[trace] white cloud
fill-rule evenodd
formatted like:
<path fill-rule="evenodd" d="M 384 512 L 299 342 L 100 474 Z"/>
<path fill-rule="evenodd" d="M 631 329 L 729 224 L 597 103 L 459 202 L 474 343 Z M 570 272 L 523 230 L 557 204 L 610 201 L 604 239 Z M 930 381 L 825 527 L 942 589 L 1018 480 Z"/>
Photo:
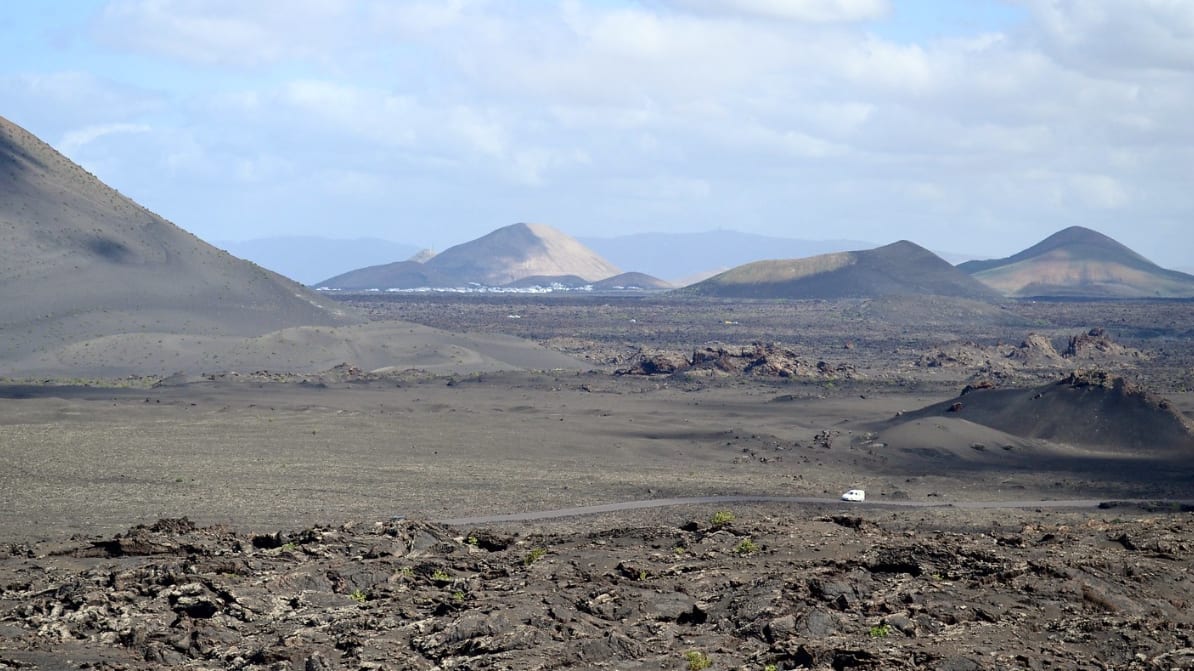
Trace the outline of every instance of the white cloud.
<path fill-rule="evenodd" d="M 329 124 L 325 132 L 351 134 L 389 145 L 405 146 L 414 143 L 417 137 L 419 116 L 423 113 L 418 102 L 413 97 L 398 95 L 382 90 L 318 80 L 300 80 L 287 83 L 279 93 L 279 102 L 315 120 Z"/>
<path fill-rule="evenodd" d="M 475 150 L 490 156 L 502 156 L 508 149 L 510 142 L 505 123 L 488 115 L 481 111 L 461 105 L 459 105 L 448 111 L 446 122 L 456 134 Z"/>
<path fill-rule="evenodd" d="M 287 178 L 294 172 L 294 162 L 288 159 L 280 156 L 259 153 L 253 156 L 247 156 L 236 159 L 234 173 L 236 178 L 242 182 L 249 183 L 263 183 Z"/>
<path fill-rule="evenodd" d="M 1104 221 L 1112 235 L 1128 210 L 1158 221 L 1189 221 L 1194 201 L 1183 181 L 1194 149 L 1194 65 L 1194 3 L 1176 0 L 1024 0 L 1024 23 L 925 40 L 889 40 L 875 27 L 902 5 L 880 0 L 645 0 L 638 2 L 497 3 L 485 0 L 349 1 L 112 0 L 95 22 L 102 44 L 198 74 L 203 89 L 173 98 L 144 92 L 132 69 L 124 88 L 93 75 L 67 74 L 0 78 L 25 106 L 72 114 L 51 136 L 75 129 L 148 125 L 138 148 L 158 153 L 148 164 L 209 184 L 245 180 L 283 192 L 311 187 L 301 176 L 328 174 L 329 197 L 369 194 L 379 202 L 400 183 L 437 194 L 423 200 L 423 218 L 514 212 L 549 201 L 577 222 L 610 216 L 625 198 L 652 213 L 619 218 L 667 227 L 733 219 L 745 226 L 781 226 L 797 203 L 811 228 L 804 235 L 835 235 L 848 222 L 855 237 L 883 238 L 903 221 L 924 231 L 950 232 L 959 219 L 979 221 L 997 243 L 1031 243 L 1052 222 Z"/>
<path fill-rule="evenodd" d="M 369 20 L 377 27 L 400 34 L 414 35 L 443 30 L 459 23 L 469 10 L 469 5 L 478 5 L 475 1 L 470 3 L 463 0 L 406 0 L 401 2 L 384 1 L 372 3 L 368 9 Z"/>
<path fill-rule="evenodd" d="M 343 44 L 352 28 L 355 12 L 352 5 L 332 0 L 288 0 L 284 2 L 242 2 L 238 0 L 115 0 L 107 5 L 96 19 L 96 30 L 101 39 L 116 48 L 160 54 L 186 62 L 208 65 L 258 66 L 275 63 L 291 58 L 310 58 L 318 60 L 333 58 L 335 49 Z"/>
<path fill-rule="evenodd" d="M 67 132 L 58 143 L 57 149 L 67 155 L 72 155 L 86 145 L 100 138 L 114 134 L 129 133 L 145 133 L 151 131 L 150 126 L 144 124 L 122 123 L 114 123 L 89 126 Z"/>
<path fill-rule="evenodd" d="M 1125 207 L 1131 200 L 1125 187 L 1116 179 L 1107 175 L 1097 174 L 1072 174 L 1067 177 L 1067 182 L 1072 193 L 1071 202 L 1076 206 L 1080 207 L 1084 205 L 1102 209 L 1113 209 Z"/>
<path fill-rule="evenodd" d="M 1040 35 L 1046 48 L 1073 67 L 1086 70 L 1105 69 L 1115 71 L 1138 69 L 1194 71 L 1194 3 L 1182 0 L 1025 0 L 1035 15 L 1041 30 Z"/>
<path fill-rule="evenodd" d="M 381 175 L 359 170 L 351 170 L 335 169 L 322 174 L 320 182 L 326 192 L 337 195 L 351 197 L 383 197 L 392 186 L 392 182 Z"/>
<path fill-rule="evenodd" d="M 0 95 L 4 102 L 3 114 L 28 124 L 30 129 L 41 134 L 55 136 L 80 126 L 122 122 L 164 108 L 168 102 L 162 97 L 139 86 L 122 83 L 81 70 L 27 73 L 0 75 Z"/>
<path fill-rule="evenodd" d="M 847 22 L 878 19 L 886 15 L 890 10 L 887 0 L 671 0 L 673 5 L 689 10 L 719 14 L 755 16 L 772 19 L 781 19 L 816 23 Z"/>

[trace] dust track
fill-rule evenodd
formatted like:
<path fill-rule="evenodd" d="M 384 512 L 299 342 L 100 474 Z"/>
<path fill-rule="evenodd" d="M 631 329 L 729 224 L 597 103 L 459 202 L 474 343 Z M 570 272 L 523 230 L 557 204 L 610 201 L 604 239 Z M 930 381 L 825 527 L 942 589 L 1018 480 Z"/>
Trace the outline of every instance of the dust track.
<path fill-rule="evenodd" d="M 745 503 L 781 503 L 802 505 L 832 505 L 853 508 L 882 508 L 889 507 L 912 508 L 1007 509 L 1054 508 L 1096 508 L 1107 501 L 1098 499 L 1043 500 L 1031 501 L 1007 501 L 934 503 L 915 501 L 891 501 L 856 503 L 844 502 L 835 498 L 795 497 L 756 495 L 726 495 L 722 496 L 684 497 L 639 500 L 539 511 L 441 519 L 437 523 L 453 526 L 535 521 L 665 507 L 700 504 Z M 1124 504 L 1143 504 L 1148 503 L 1192 505 L 1194 500 L 1161 500 L 1127 499 L 1115 501 Z"/>

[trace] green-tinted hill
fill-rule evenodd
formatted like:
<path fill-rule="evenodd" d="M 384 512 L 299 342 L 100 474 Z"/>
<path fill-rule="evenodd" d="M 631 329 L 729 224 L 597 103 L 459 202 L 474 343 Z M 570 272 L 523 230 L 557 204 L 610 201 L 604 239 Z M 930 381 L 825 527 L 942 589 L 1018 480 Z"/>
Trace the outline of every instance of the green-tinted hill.
<path fill-rule="evenodd" d="M 894 296 L 940 296 L 984 300 L 997 299 L 998 294 L 926 249 L 908 241 L 901 241 L 875 249 L 827 254 L 801 259 L 760 261 L 740 266 L 680 290 L 685 293 L 720 297 L 813 299 L 874 298 Z"/>
<path fill-rule="evenodd" d="M 1026 250 L 1007 258 L 962 263 L 958 267 L 1007 297 L 1134 298 L 1159 298 L 1194 297 L 1194 276 L 1160 267 L 1110 237 L 1089 229 L 1075 226 L 1058 232 Z"/>
<path fill-rule="evenodd" d="M 357 269 L 325 280 L 314 285 L 319 288 L 327 288 L 348 291 L 362 291 L 391 289 L 446 288 L 464 286 L 464 283 L 439 272 L 423 263 L 408 260 Z"/>

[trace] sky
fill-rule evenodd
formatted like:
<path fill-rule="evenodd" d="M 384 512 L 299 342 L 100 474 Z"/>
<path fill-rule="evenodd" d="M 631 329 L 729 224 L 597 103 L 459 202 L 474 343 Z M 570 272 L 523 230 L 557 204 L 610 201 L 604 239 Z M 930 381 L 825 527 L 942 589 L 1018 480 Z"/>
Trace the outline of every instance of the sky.
<path fill-rule="evenodd" d="M 205 239 L 232 241 L 284 235 L 381 238 L 441 250 L 519 221 L 549 224 L 577 237 L 724 229 L 802 239 L 911 240 L 932 249 L 990 257 L 1012 254 L 1069 225 L 1093 227 L 1165 266 L 1194 268 L 1194 2 L 1185 0 L 274 0 L 61 0 L 0 6 L 0 111 L 136 201 Z"/>

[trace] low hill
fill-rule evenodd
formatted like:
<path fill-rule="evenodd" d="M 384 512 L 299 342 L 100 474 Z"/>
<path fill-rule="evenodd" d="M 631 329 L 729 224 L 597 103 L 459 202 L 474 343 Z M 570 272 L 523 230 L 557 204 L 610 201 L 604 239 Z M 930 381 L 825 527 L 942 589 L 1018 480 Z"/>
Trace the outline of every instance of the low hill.
<path fill-rule="evenodd" d="M 336 239 L 317 236 L 281 236 L 241 241 L 215 241 L 216 245 L 236 256 L 250 261 L 304 284 L 309 284 L 362 267 L 389 263 L 394 260 L 414 256 L 420 251 L 417 247 L 376 238 Z"/>
<path fill-rule="evenodd" d="M 322 281 L 317 285 L 335 289 L 390 288 L 408 289 L 424 287 L 449 288 L 476 285 L 499 287 L 527 278 L 575 275 L 588 283 L 620 274 L 619 269 L 571 237 L 549 226 L 520 223 L 498 229 L 482 237 L 450 248 L 426 260 L 422 265 L 426 270 L 426 278 L 413 273 L 411 266 L 396 264 L 369 268 L 367 274 L 359 275 L 354 271 Z M 384 268 L 392 269 L 393 275 L 387 275 Z M 435 284 L 425 284 L 426 280 L 434 280 Z"/>
<path fill-rule="evenodd" d="M 1194 428 L 1189 420 L 1167 401 L 1143 390 L 1120 378 L 1097 373 L 1074 373 L 1055 383 L 1028 389 L 974 389 L 958 398 L 905 414 L 892 422 L 894 426 L 926 418 L 956 418 L 1025 439 L 1042 439 L 1061 444 L 1147 452 L 1156 457 L 1157 450 L 1194 457 Z"/>
<path fill-rule="evenodd" d="M 1026 250 L 1007 258 L 962 263 L 958 267 L 1007 297 L 1137 298 L 1161 298 L 1194 297 L 1194 276 L 1162 268 L 1111 238 L 1090 229 L 1074 226 L 1058 232 Z"/>
<path fill-rule="evenodd" d="M 589 281 L 579 276 L 571 275 L 537 275 L 524 277 L 505 284 L 502 288 L 519 289 L 527 289 L 560 287 L 570 289 L 575 289 L 591 285 Z"/>
<path fill-rule="evenodd" d="M 648 232 L 606 238 L 590 237 L 579 238 L 581 242 L 612 262 L 624 268 L 632 268 L 681 286 L 695 282 L 740 265 L 769 258 L 802 258 L 816 255 L 870 247 L 874 243 L 852 240 L 809 240 L 760 235 L 729 230 L 718 230 L 690 233 L 670 233 Z"/>
<path fill-rule="evenodd" d="M 391 263 L 361 268 L 324 280 L 314 285 L 318 288 L 327 288 L 348 291 L 386 290 L 392 288 L 408 289 L 429 288 L 447 288 L 461 286 L 466 283 L 457 283 L 456 280 L 418 261 L 399 261 Z"/>
<path fill-rule="evenodd" d="M 640 272 L 627 272 L 592 283 L 593 289 L 601 291 L 620 291 L 624 290 L 659 291 L 674 288 L 671 284 L 659 278 Z"/>
<path fill-rule="evenodd" d="M 735 268 L 680 290 L 686 293 L 711 296 L 746 298 L 787 298 L 810 299 L 869 298 L 892 296 L 941 296 L 985 300 L 998 298 L 998 294 L 926 249 L 908 241 L 901 241 L 875 249 L 827 254 L 802 259 L 758 261 Z"/>
<path fill-rule="evenodd" d="M 0 331 L 0 375 L 12 361 L 74 343 L 122 333 L 160 333 L 217 336 L 256 336 L 278 329 L 302 325 L 329 326 L 361 322 L 359 316 L 281 276 L 211 246 L 118 193 L 19 126 L 0 117 Z"/>

